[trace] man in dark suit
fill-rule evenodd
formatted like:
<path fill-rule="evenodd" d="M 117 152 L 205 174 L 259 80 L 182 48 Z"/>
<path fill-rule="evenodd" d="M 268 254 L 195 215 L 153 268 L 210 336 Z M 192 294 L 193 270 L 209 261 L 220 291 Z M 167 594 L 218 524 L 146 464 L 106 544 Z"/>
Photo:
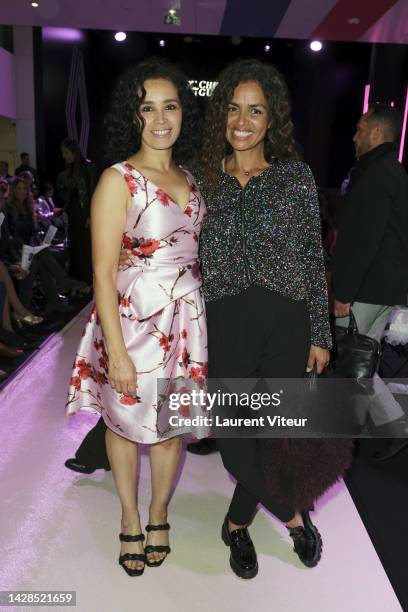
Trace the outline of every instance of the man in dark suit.
<path fill-rule="evenodd" d="M 360 118 L 354 137 L 357 161 L 351 172 L 350 180 L 339 216 L 337 240 L 333 263 L 334 307 L 337 327 L 348 327 L 351 308 L 356 320 L 359 332 L 380 341 L 394 306 L 407 304 L 408 286 L 408 176 L 397 158 L 397 144 L 401 129 L 401 116 L 398 110 L 387 105 L 377 104 Z M 387 425 L 390 434 L 400 435 L 405 431 L 406 423 L 402 409 L 395 401 L 391 413 L 387 415 Z M 376 459 L 385 459 L 394 455 L 408 443 L 406 438 L 397 438 L 390 441 L 386 449 L 377 455 Z"/>

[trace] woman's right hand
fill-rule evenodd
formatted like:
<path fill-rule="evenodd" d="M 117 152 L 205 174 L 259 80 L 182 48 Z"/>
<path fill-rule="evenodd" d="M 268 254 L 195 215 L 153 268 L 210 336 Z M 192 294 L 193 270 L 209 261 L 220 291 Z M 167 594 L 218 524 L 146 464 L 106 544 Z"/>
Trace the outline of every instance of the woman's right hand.
<path fill-rule="evenodd" d="M 137 375 L 136 370 L 134 365 L 128 354 L 125 352 L 119 355 L 109 356 L 109 370 L 108 375 L 111 385 L 117 392 L 127 396 L 136 397 Z"/>

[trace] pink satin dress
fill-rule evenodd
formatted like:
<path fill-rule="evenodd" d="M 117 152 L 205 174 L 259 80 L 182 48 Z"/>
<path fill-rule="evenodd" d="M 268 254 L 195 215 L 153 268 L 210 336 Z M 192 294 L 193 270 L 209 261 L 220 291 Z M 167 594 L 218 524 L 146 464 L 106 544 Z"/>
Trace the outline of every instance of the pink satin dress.
<path fill-rule="evenodd" d="M 202 282 L 198 257 L 199 238 L 205 212 L 205 204 L 191 174 L 184 169 L 190 188 L 190 200 L 184 211 L 166 194 L 128 163 L 120 163 L 112 166 L 122 175 L 130 190 L 132 202 L 125 224 L 122 247 L 131 251 L 131 265 L 120 268 L 117 275 L 118 307 L 124 342 L 137 371 L 137 398 L 119 394 L 113 389 L 108 380 L 108 357 L 102 329 L 95 306 L 86 325 L 76 356 L 68 394 L 67 411 L 70 416 L 80 409 L 100 413 L 108 427 L 118 434 L 135 442 L 152 444 L 176 435 L 191 433 L 197 437 L 203 437 L 209 434 L 208 427 L 170 427 L 163 409 L 162 395 L 158 390 L 158 379 L 190 381 L 201 388 L 205 385 L 208 367 L 205 307 L 201 287 Z"/>

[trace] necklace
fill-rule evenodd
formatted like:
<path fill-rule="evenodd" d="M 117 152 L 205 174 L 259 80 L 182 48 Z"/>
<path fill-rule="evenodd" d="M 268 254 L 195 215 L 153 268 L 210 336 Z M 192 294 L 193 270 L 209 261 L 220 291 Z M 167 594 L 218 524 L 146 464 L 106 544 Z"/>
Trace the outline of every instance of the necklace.
<path fill-rule="evenodd" d="M 248 177 L 248 176 L 256 174 L 258 171 L 261 172 L 267 168 L 257 167 L 247 171 L 243 170 L 242 171 L 243 174 Z"/>

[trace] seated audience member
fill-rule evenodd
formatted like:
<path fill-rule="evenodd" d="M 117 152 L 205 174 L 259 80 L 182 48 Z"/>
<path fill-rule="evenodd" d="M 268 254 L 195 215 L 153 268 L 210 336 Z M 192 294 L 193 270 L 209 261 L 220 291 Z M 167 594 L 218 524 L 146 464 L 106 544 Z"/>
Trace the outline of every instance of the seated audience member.
<path fill-rule="evenodd" d="M 1 159 L 0 164 L 0 179 L 5 179 L 3 180 L 9 181 L 12 177 L 9 173 L 9 165 L 7 161 Z"/>
<path fill-rule="evenodd" d="M 6 292 L 3 310 L 3 316 L 1 321 L 0 328 L 12 333 L 13 329 L 11 321 L 11 316 L 16 322 L 16 323 L 20 328 L 24 326 L 34 326 L 40 324 L 43 320 L 43 318 L 35 315 L 22 304 L 17 294 L 12 280 L 5 264 L 0 260 L 0 283 L 5 284 Z M 2 338 L 0 329 L 0 331 L 0 341 Z"/>
<path fill-rule="evenodd" d="M 69 292 L 73 294 L 88 294 L 88 289 L 84 284 L 70 278 L 63 268 L 59 265 L 49 247 L 43 249 L 34 255 L 31 262 L 29 274 L 21 268 L 21 261 L 23 245 L 34 246 L 39 246 L 41 241 L 39 237 L 37 221 L 32 201 L 25 182 L 18 177 L 10 186 L 10 193 L 5 210 L 6 219 L 3 223 L 4 229 L 2 233 L 3 248 L 7 252 L 3 254 L 3 260 L 13 264 L 11 271 L 20 281 L 20 298 L 25 307 L 30 308 L 34 280 L 38 273 L 41 286 L 47 300 L 46 313 L 67 311 L 67 308 L 59 301 L 58 292 Z"/>
<path fill-rule="evenodd" d="M 9 183 L 4 179 L 0 179 L 0 212 L 4 209 L 8 195 L 9 191 Z"/>
<path fill-rule="evenodd" d="M 35 183 L 38 185 L 39 183 L 37 170 L 31 166 L 29 154 L 26 151 L 20 154 L 21 163 L 15 170 L 15 175 L 18 176 L 23 172 L 29 171 L 33 177 Z"/>
<path fill-rule="evenodd" d="M 0 336 L 0 357 L 16 357 L 22 355 L 24 351 L 22 349 L 11 346 L 4 342 L 2 336 Z M 7 299 L 7 291 L 5 283 L 0 280 L 0 317 L 3 317 L 3 314 L 5 307 Z M 0 379 L 6 374 L 0 369 Z M 10 334 L 11 337 L 15 334 Z M 1 327 L 0 332 L 1 334 Z"/>
<path fill-rule="evenodd" d="M 21 171 L 20 173 L 16 174 L 17 177 L 23 179 L 26 184 L 29 192 L 34 198 L 38 196 L 38 187 L 35 181 L 33 174 L 29 171 L 25 171 Z"/>
<path fill-rule="evenodd" d="M 46 231 L 51 224 L 58 228 L 57 237 L 59 241 L 64 240 L 65 236 L 65 222 L 62 208 L 57 207 L 53 199 L 54 193 L 54 189 L 53 185 L 49 183 L 45 183 L 42 196 L 41 194 L 34 202 L 34 206 L 40 228 Z"/>

